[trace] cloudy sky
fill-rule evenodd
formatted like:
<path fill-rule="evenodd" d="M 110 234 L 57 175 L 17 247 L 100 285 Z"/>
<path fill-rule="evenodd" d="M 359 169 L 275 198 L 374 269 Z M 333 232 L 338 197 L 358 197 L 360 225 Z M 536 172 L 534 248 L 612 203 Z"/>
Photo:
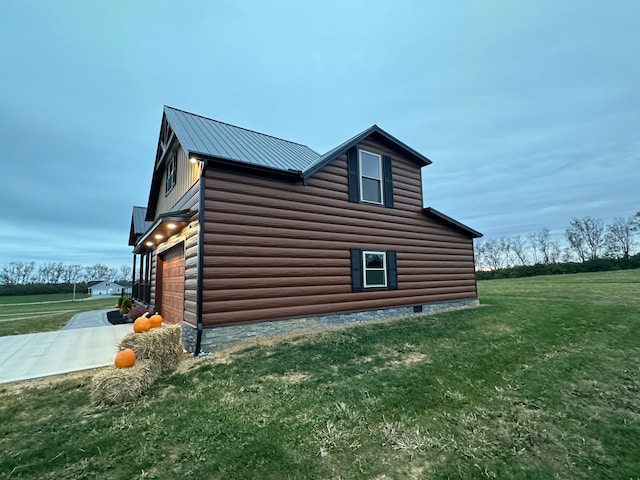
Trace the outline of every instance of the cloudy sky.
<path fill-rule="evenodd" d="M 164 104 L 308 145 L 321 154 L 375 123 L 434 161 L 423 174 L 425 202 L 492 238 L 535 232 L 546 226 L 560 239 L 571 218 L 590 215 L 608 221 L 617 216 L 630 216 L 640 209 L 640 2 L 636 0 L 493 1 L 359 0 L 286 1 L 0 0 L 0 135 L 2 178 L 0 193 L 0 265 L 13 261 L 58 262 L 117 266 L 131 264 L 131 249 L 127 245 L 132 205 L 146 205 Z"/>

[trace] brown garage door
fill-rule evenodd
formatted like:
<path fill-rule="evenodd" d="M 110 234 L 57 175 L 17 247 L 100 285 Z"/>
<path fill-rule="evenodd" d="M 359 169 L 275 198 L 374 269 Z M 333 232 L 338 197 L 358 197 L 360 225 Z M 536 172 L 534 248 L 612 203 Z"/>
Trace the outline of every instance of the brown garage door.
<path fill-rule="evenodd" d="M 162 276 L 160 312 L 165 322 L 172 323 L 177 323 L 183 321 L 184 297 L 184 248 L 182 244 L 161 254 L 162 262 Z"/>

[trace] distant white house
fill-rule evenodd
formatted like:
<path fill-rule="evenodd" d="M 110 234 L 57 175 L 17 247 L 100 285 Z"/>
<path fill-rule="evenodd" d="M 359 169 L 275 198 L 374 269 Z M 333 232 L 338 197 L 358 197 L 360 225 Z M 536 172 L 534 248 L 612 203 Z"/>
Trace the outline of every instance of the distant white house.
<path fill-rule="evenodd" d="M 125 294 L 131 294 L 131 287 L 124 287 L 114 282 L 106 281 L 100 281 L 92 285 L 90 284 L 88 291 L 90 296 L 107 295 L 120 295 L 124 288 Z"/>

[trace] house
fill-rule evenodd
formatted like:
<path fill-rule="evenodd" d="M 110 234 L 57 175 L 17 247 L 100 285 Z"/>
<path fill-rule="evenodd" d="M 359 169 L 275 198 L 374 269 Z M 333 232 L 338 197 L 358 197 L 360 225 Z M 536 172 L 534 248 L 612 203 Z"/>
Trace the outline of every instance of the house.
<path fill-rule="evenodd" d="M 107 295 L 120 295 L 123 289 L 125 290 L 125 293 L 131 293 L 131 288 L 122 286 L 120 284 L 110 281 L 95 281 L 89 283 L 88 292 L 90 296 Z"/>
<path fill-rule="evenodd" d="M 375 125 L 321 155 L 306 146 L 165 106 L 163 113 L 147 207 L 135 207 L 129 244 L 134 248 L 134 298 L 160 312 L 168 322 L 182 322 L 185 347 L 195 354 L 215 347 L 217 339 L 234 328 L 259 329 L 259 322 L 283 326 L 300 319 L 314 318 L 333 323 L 478 304 L 472 240 L 482 234 L 434 209 L 423 207 L 421 169 L 433 162 Z"/>

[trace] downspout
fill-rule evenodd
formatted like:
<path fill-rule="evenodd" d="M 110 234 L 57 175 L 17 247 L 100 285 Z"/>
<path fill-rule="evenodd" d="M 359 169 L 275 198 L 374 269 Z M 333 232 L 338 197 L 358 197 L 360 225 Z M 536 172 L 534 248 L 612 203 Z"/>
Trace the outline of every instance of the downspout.
<path fill-rule="evenodd" d="M 194 351 L 194 356 L 199 356 L 201 349 L 201 345 L 203 330 L 203 322 L 202 318 L 203 308 L 203 286 L 204 264 L 204 248 L 205 214 L 205 177 L 207 162 L 201 160 L 201 168 L 199 192 L 198 229 L 198 263 L 197 270 L 196 315 L 197 328 L 196 337 L 196 343 Z"/>

